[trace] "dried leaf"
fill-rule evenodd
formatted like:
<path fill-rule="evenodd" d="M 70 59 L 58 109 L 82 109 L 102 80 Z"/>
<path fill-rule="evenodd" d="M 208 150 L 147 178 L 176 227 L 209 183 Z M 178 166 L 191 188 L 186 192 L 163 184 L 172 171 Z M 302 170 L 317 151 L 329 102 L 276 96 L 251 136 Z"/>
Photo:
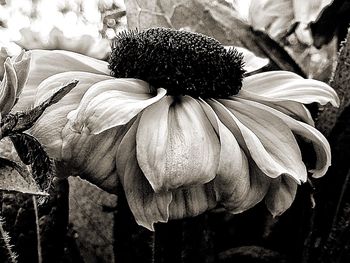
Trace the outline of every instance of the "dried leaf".
<path fill-rule="evenodd" d="M 49 194 L 42 192 L 38 186 L 35 181 L 31 176 L 29 171 L 26 167 L 22 167 L 19 165 L 9 160 L 0 157 L 0 178 L 1 176 L 0 185 L 0 190 L 6 191 L 17 192 L 28 194 L 43 196 L 47 196 Z"/>
<path fill-rule="evenodd" d="M 51 184 L 53 178 L 54 172 L 53 166 L 52 162 L 43 148 L 40 144 L 35 138 L 30 135 L 23 133 L 10 135 L 10 137 L 15 147 L 17 152 L 23 163 L 27 165 L 31 165 L 32 171 L 32 176 L 36 182 L 42 190 L 47 191 Z"/>

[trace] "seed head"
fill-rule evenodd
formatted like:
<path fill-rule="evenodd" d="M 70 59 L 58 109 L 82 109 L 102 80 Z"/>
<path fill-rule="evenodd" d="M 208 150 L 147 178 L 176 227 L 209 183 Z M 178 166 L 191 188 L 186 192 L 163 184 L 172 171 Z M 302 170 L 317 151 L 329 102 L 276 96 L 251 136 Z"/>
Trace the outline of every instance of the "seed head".
<path fill-rule="evenodd" d="M 167 89 L 168 95 L 190 95 L 196 97 L 202 97 L 223 98 L 228 96 L 237 94 L 241 87 L 244 72 L 243 67 L 243 57 L 236 49 L 232 48 L 228 50 L 216 40 L 210 37 L 201 34 L 165 28 L 153 28 L 142 31 L 124 31 L 117 36 L 114 43 L 109 66 L 112 76 L 119 78 L 137 78 L 148 82 L 156 88 L 161 87 Z"/>

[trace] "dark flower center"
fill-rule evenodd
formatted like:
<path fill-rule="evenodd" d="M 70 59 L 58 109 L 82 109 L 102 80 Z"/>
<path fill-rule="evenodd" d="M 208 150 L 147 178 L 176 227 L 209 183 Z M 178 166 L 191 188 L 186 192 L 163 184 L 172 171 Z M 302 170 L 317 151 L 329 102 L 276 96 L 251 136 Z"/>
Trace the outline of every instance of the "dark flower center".
<path fill-rule="evenodd" d="M 227 50 L 217 40 L 201 34 L 164 28 L 153 28 L 142 31 L 126 31 L 119 34 L 116 38 L 114 43 L 109 66 L 112 76 L 119 78 L 137 78 L 148 82 L 156 88 L 161 87 L 167 89 L 168 95 L 188 95 L 206 98 L 210 97 L 217 98 L 223 98 L 228 96 L 237 94 L 241 87 L 244 72 L 243 67 L 243 56 L 234 48 Z"/>

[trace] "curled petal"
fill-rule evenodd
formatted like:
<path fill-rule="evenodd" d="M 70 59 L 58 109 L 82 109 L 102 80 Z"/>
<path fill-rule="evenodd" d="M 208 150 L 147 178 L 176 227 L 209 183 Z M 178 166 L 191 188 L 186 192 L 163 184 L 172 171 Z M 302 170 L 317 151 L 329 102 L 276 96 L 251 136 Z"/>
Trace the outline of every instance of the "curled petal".
<path fill-rule="evenodd" d="M 255 162 L 260 170 L 268 176 L 275 178 L 283 174 L 289 175 L 298 182 L 305 181 L 307 175 L 305 166 L 301 158 L 301 153 L 293 135 L 288 126 L 279 119 L 268 112 L 259 110 L 248 105 L 227 100 L 219 100 L 225 105 L 213 100 L 210 103 L 222 122 L 226 125 L 235 136 L 240 145 L 245 151 Z"/>
<path fill-rule="evenodd" d="M 245 104 L 250 105 L 262 110 L 268 111 L 283 120 L 284 123 L 291 129 L 293 133 L 299 135 L 307 140 L 312 142 L 316 155 L 316 165 L 315 169 L 310 170 L 314 177 L 320 177 L 324 175 L 328 169 L 331 164 L 331 153 L 330 146 L 327 140 L 318 130 L 311 126 L 302 122 L 296 120 L 282 113 L 277 110 L 262 104 L 256 102 L 248 101 L 244 101 Z M 237 101 L 242 99 L 236 98 Z"/>
<path fill-rule="evenodd" d="M 142 114 L 137 134 L 137 157 L 140 167 L 153 188 L 156 192 L 172 189 L 184 186 L 203 184 L 207 183 L 215 177 L 219 160 L 219 142 L 216 134 L 200 105 L 196 100 L 188 96 L 179 97 L 175 99 L 170 96 L 166 96 L 160 101 L 145 109 Z"/>
<path fill-rule="evenodd" d="M 253 160 L 249 160 L 250 181 L 250 185 L 249 189 L 246 194 L 237 201 L 233 201 L 230 206 L 228 206 L 230 212 L 234 214 L 241 213 L 253 207 L 262 201 L 266 195 L 270 187 L 271 182 L 273 179 L 265 175 L 257 166 Z"/>
<path fill-rule="evenodd" d="M 112 79 L 103 81 L 97 83 L 87 91 L 77 109 L 69 113 L 68 118 L 72 123 L 72 127 L 77 131 L 81 130 L 86 126 L 92 134 L 98 134 L 110 128 L 126 124 L 134 117 L 144 109 L 164 97 L 166 93 L 165 89 L 159 88 L 157 91 L 157 95 L 155 96 L 151 93 L 149 84 L 141 80 L 133 79 Z"/>
<path fill-rule="evenodd" d="M 228 209 L 238 208 L 250 189 L 250 183 L 249 166 L 247 158 L 234 136 L 226 126 L 220 121 L 211 107 L 204 101 L 200 101 L 202 107 L 219 137 L 220 143 L 220 155 L 219 164 L 216 177 L 213 181 L 215 193 L 216 193 L 216 199 Z"/>
<path fill-rule="evenodd" d="M 314 127 L 314 122 L 310 113 L 308 109 L 301 103 L 295 101 L 272 98 L 267 97 L 255 94 L 245 90 L 241 90 L 238 95 L 234 96 L 237 97 L 258 102 L 268 106 L 282 112 L 287 115 L 300 120 Z"/>
<path fill-rule="evenodd" d="M 237 51 L 243 54 L 244 68 L 248 73 L 253 72 L 260 69 L 265 66 L 268 65 L 269 61 L 269 59 L 256 56 L 253 52 L 249 51 L 249 50 L 242 47 L 234 47 Z M 232 48 L 229 46 L 225 46 L 226 49 Z"/>
<path fill-rule="evenodd" d="M 16 98 L 18 98 L 22 92 L 22 91 L 27 80 L 30 68 L 30 64 L 31 58 L 30 52 L 25 52 L 23 49 L 22 51 L 18 56 L 14 58 L 14 63 L 13 63 L 16 73 L 18 81 L 18 85 L 16 93 Z"/>
<path fill-rule="evenodd" d="M 200 102 L 214 128 L 219 135 L 221 145 L 220 154 L 220 160 L 217 175 L 211 183 L 213 183 L 217 200 L 230 212 L 235 214 L 243 212 L 251 208 L 261 201 L 265 196 L 270 186 L 270 182 L 272 179 L 264 174 L 257 166 L 252 159 L 248 161 L 245 153 L 240 147 L 234 136 L 230 131 L 219 119 L 214 112 L 206 102 L 202 101 Z"/>
<path fill-rule="evenodd" d="M 18 83 L 17 79 L 16 72 L 10 59 L 11 58 L 7 58 L 4 64 L 5 70 L 5 72 L 4 77 L 0 85 L 0 111 L 1 115 L 6 115 L 12 108 L 15 102 L 16 98 L 17 83 Z"/>
<path fill-rule="evenodd" d="M 180 219 L 188 217 L 193 217 L 202 214 L 202 213 L 215 207 L 217 203 L 215 196 L 214 188 L 212 183 L 207 184 L 177 189 L 172 192 L 173 198 L 170 204 L 169 209 L 169 219 Z"/>
<path fill-rule="evenodd" d="M 79 75 L 79 81 L 76 87 L 55 104 L 51 105 L 43 114 L 30 130 L 31 134 L 35 136 L 42 144 L 46 146 L 48 153 L 54 158 L 61 160 L 62 158 L 63 136 L 62 131 L 68 121 L 67 116 L 69 112 L 77 108 L 85 92 L 94 84 L 99 81 L 103 81 L 111 77 L 107 76 L 83 72 L 66 72 L 64 73 L 56 74 L 42 82 L 37 89 L 37 92 L 34 105 L 39 105 L 49 97 L 56 91 Z M 54 119 L 55 125 L 51 125 Z M 74 132 L 70 129 L 69 129 L 70 133 Z"/>
<path fill-rule="evenodd" d="M 283 100 L 290 100 L 306 104 L 316 102 L 324 105 L 329 102 L 334 106 L 339 106 L 339 99 L 335 91 L 328 85 L 320 81 L 311 79 L 305 79 L 292 72 L 284 71 L 271 71 L 269 72 L 265 72 L 246 77 L 243 81 L 242 90 L 250 92 L 265 97 Z"/>
<path fill-rule="evenodd" d="M 265 201 L 267 207 L 273 216 L 278 216 L 285 212 L 291 205 L 294 201 L 297 189 L 297 183 L 292 179 L 285 176 L 281 176 L 281 177 L 273 179 L 271 182 L 270 188 L 266 196 Z"/>
<path fill-rule="evenodd" d="M 59 170 L 56 176 L 78 175 L 101 188 L 110 192 L 116 191 L 117 181 L 115 158 L 117 148 L 124 133 L 123 127 L 112 129 L 98 135 L 92 135 L 84 130 L 79 133 L 73 131 L 68 123 L 67 114 L 78 106 L 81 99 L 86 91 L 95 83 L 101 81 L 112 78 L 108 76 L 84 72 L 65 72 L 53 76 L 43 81 L 38 88 L 37 100 L 36 104 L 39 104 L 58 89 L 75 77 L 79 74 L 79 82 L 76 87 L 58 102 L 47 109 L 40 118 L 29 131 L 33 135 L 44 145 L 46 150 L 59 164 Z M 52 125 L 53 119 L 55 125 Z"/>
<path fill-rule="evenodd" d="M 76 133 L 66 126 L 62 131 L 62 146 L 61 144 L 62 157 L 59 159 L 65 169 L 64 171 L 70 170 L 71 175 L 78 176 L 111 193 L 117 193 L 118 178 L 116 170 L 116 153 L 122 139 L 127 130 L 128 126 L 122 126 L 108 130 L 100 134 L 96 135 L 89 134 L 88 132 Z"/>
<path fill-rule="evenodd" d="M 6 57 L 10 57 L 10 55 L 7 49 L 8 48 L 2 47 L 0 49 L 0 81 L 2 78 L 4 73 L 4 69 L 3 65 L 5 61 L 8 58 Z"/>
<path fill-rule="evenodd" d="M 109 75 L 108 63 L 100 60 L 95 59 L 79 54 L 72 52 L 60 50 L 55 50 L 51 51 L 47 50 L 30 50 L 31 57 L 30 68 L 26 84 L 21 96 L 20 103 L 14 108 L 18 111 L 27 109 L 33 106 L 35 94 L 40 83 L 47 78 L 59 73 L 71 71 L 82 71 L 96 74 Z"/>
<path fill-rule="evenodd" d="M 136 156 L 136 137 L 137 127 L 139 124 L 139 117 L 133 124 L 122 140 L 117 153 L 116 159 L 117 171 L 125 193 L 127 201 L 136 221 L 139 225 L 143 226 L 150 230 L 154 230 L 153 223 L 160 222 L 167 222 L 169 218 L 169 205 L 172 200 L 172 196 L 171 192 L 163 192 L 155 193 L 139 167 Z"/>

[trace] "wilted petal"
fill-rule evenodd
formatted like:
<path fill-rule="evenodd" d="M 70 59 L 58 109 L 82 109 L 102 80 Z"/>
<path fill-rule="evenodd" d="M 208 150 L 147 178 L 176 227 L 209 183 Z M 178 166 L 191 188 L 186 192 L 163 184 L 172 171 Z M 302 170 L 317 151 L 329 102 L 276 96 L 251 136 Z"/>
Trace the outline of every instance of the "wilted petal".
<path fill-rule="evenodd" d="M 80 133 L 71 132 L 73 131 L 67 126 L 62 129 L 62 158 L 59 160 L 66 166 L 66 171 L 70 170 L 71 174 L 85 179 L 97 186 L 111 193 L 117 193 L 118 176 L 116 170 L 116 153 L 122 139 L 127 130 L 128 126 L 121 126 L 114 129 L 107 130 L 102 133 L 97 135 L 93 135 L 83 131 Z"/>
<path fill-rule="evenodd" d="M 268 106 L 282 112 L 287 115 L 300 120 L 309 124 L 310 125 L 314 126 L 314 122 L 310 113 L 308 109 L 301 103 L 294 101 L 265 97 L 245 90 L 241 90 L 235 97 L 242 98 L 258 102 Z"/>
<path fill-rule="evenodd" d="M 266 196 L 265 201 L 267 207 L 273 216 L 278 216 L 285 212 L 291 205 L 294 201 L 297 189 L 297 183 L 292 179 L 285 176 L 281 176 L 281 177 L 273 179 L 271 182 L 270 188 Z"/>
<path fill-rule="evenodd" d="M 216 201 L 214 188 L 212 182 L 207 184 L 201 185 L 183 188 L 172 191 L 173 198 L 170 204 L 169 209 L 169 219 L 180 219 L 188 217 L 193 217 L 201 214 L 215 207 L 217 203 Z"/>
<path fill-rule="evenodd" d="M 1 115 L 6 115 L 12 108 L 15 102 L 16 98 L 17 83 L 17 78 L 15 70 L 11 61 L 10 58 L 7 58 L 4 64 L 5 72 L 4 77 L 0 85 L 0 111 Z"/>
<path fill-rule="evenodd" d="M 262 110 L 251 105 L 238 100 L 220 100 L 242 123 L 245 126 L 255 134 L 263 144 L 264 147 L 279 164 L 286 169 L 286 174 L 297 180 L 306 181 L 306 168 L 302 160 L 301 152 L 294 136 L 289 127 L 279 118 L 277 118 L 269 112 Z M 260 169 L 259 163 L 256 161 Z"/>
<path fill-rule="evenodd" d="M 322 106 L 329 102 L 334 106 L 339 106 L 339 99 L 335 91 L 328 85 L 320 81 L 311 79 L 305 79 L 292 72 L 284 71 L 270 71 L 249 76 L 244 79 L 243 82 L 242 90 L 250 92 L 265 97 L 283 100 L 290 100 L 306 104 L 316 102 L 320 103 Z"/>
<path fill-rule="evenodd" d="M 171 192 L 165 192 L 155 193 L 139 167 L 136 157 L 136 136 L 137 128 L 139 124 L 139 120 L 136 120 L 131 127 L 122 140 L 117 152 L 116 161 L 117 169 L 126 197 L 128 203 L 137 223 L 151 230 L 154 230 L 153 223 L 160 222 L 167 222 L 169 217 L 169 205 L 172 200 L 172 196 Z"/>
<path fill-rule="evenodd" d="M 83 72 L 67 72 L 63 73 L 57 74 L 42 82 L 37 89 L 37 93 L 35 97 L 35 106 L 39 105 L 48 98 L 56 91 L 74 79 L 79 75 L 79 81 L 76 87 L 67 94 L 58 102 L 50 106 L 33 126 L 30 131 L 47 149 L 47 150 L 52 157 L 60 159 L 62 158 L 62 130 L 66 125 L 68 121 L 67 116 L 69 112 L 77 108 L 85 92 L 93 85 L 97 82 L 112 78 L 108 76 Z M 70 133 L 74 133 L 71 129 Z"/>
<path fill-rule="evenodd" d="M 249 15 L 248 19 L 250 24 L 254 29 L 259 30 L 266 30 L 271 36 L 275 37 L 284 32 L 291 26 L 291 22 L 293 18 L 293 8 L 291 0 L 282 0 L 278 1 L 270 0 L 252 0 L 249 7 Z M 270 32 L 270 28 L 272 24 L 276 24 L 271 28 L 274 29 Z M 282 16 L 286 19 L 281 19 Z"/>
<path fill-rule="evenodd" d="M 123 127 L 112 129 L 98 135 L 92 135 L 83 129 L 80 133 L 73 131 L 68 123 L 67 114 L 78 106 L 81 99 L 86 91 L 95 83 L 101 81 L 112 78 L 108 76 L 83 72 L 65 72 L 53 76 L 43 81 L 38 88 L 37 101 L 35 105 L 39 105 L 44 100 L 62 86 L 79 75 L 79 81 L 76 87 L 65 96 L 58 102 L 49 107 L 29 131 L 33 135 L 44 145 L 46 150 L 60 165 L 57 176 L 62 176 L 77 175 L 102 188 L 110 192 L 116 191 L 117 179 L 115 164 L 115 155 L 122 136 L 124 132 Z"/>
<path fill-rule="evenodd" d="M 333 0 L 310 0 L 306 1 L 302 0 L 292 0 L 295 19 L 298 22 L 305 23 L 303 24 L 308 24 L 313 21 L 315 21 L 324 7 L 330 4 Z"/>
<path fill-rule="evenodd" d="M 273 178 L 277 177 L 283 174 L 289 175 L 298 182 L 302 181 L 306 181 L 306 169 L 301 159 L 301 153 L 290 128 L 279 119 L 268 112 L 259 110 L 241 103 L 227 100 L 220 100 L 224 105 L 214 100 L 209 102 L 222 122 L 226 125 L 235 136 L 241 147 L 245 149 L 246 153 L 250 155 L 262 172 Z"/>
<path fill-rule="evenodd" d="M 222 204 L 229 209 L 237 208 L 247 194 L 250 189 L 250 182 L 249 167 L 247 158 L 234 136 L 226 126 L 220 121 L 211 107 L 204 101 L 200 101 L 202 107 L 219 137 L 220 143 L 220 159 L 217 174 L 213 181 L 214 187 L 216 194 L 217 200 Z"/>
<path fill-rule="evenodd" d="M 31 107 L 34 103 L 33 99 L 37 90 L 38 85 L 45 79 L 59 73 L 71 71 L 80 71 L 104 75 L 109 75 L 108 63 L 103 61 L 91 58 L 90 57 L 68 51 L 58 50 L 51 51 L 47 50 L 30 50 L 31 58 L 29 76 L 26 84 L 21 96 L 20 103 L 16 106 L 15 110 L 25 110 Z"/>
<path fill-rule="evenodd" d="M 232 213 L 240 213 L 254 206 L 264 198 L 269 188 L 271 178 L 266 176 L 256 165 L 253 160 L 248 160 L 244 152 L 240 147 L 232 133 L 229 130 L 218 118 L 215 113 L 208 104 L 202 101 L 202 106 L 216 131 L 219 135 L 221 145 L 220 156 L 220 160 L 217 175 L 211 183 L 213 183 L 218 202 L 225 206 L 228 211 Z"/>
<path fill-rule="evenodd" d="M 240 198 L 239 201 L 233 201 L 230 206 L 229 202 L 227 207 L 231 213 L 235 214 L 243 212 L 253 207 L 264 199 L 270 187 L 271 182 L 273 179 L 265 175 L 257 166 L 253 160 L 249 160 L 250 182 L 250 186 L 247 194 Z"/>
<path fill-rule="evenodd" d="M 249 50 L 242 47 L 234 47 L 237 51 L 243 54 L 244 68 L 248 73 L 253 72 L 260 69 L 265 66 L 269 63 L 269 59 L 256 56 L 253 52 L 249 51 Z M 225 46 L 226 50 L 227 49 L 231 48 L 231 46 Z"/>
<path fill-rule="evenodd" d="M 25 52 L 23 49 L 22 51 L 18 56 L 14 58 L 14 63 L 13 61 L 14 69 L 15 69 L 18 81 L 18 85 L 16 93 L 16 98 L 18 98 L 22 92 L 22 91 L 27 80 L 29 71 L 30 69 L 30 65 L 31 57 L 30 52 Z"/>
<path fill-rule="evenodd" d="M 331 153 L 330 146 L 327 140 L 318 130 L 311 126 L 302 122 L 296 120 L 272 108 L 262 104 L 256 102 L 250 101 L 241 101 L 247 105 L 251 105 L 262 110 L 268 111 L 283 120 L 284 123 L 289 126 L 293 133 L 300 136 L 304 138 L 308 141 L 312 142 L 316 155 L 316 168 L 309 171 L 313 173 L 313 177 L 320 177 L 324 175 L 331 164 Z M 237 101 L 242 99 L 236 98 Z"/>
<path fill-rule="evenodd" d="M 137 134 L 137 157 L 140 167 L 153 188 L 156 192 L 191 185 L 205 184 L 214 178 L 216 173 L 219 161 L 219 154 L 220 148 L 217 136 L 199 103 L 194 99 L 188 96 L 184 96 L 176 99 L 170 96 L 166 96 L 160 101 L 145 109 L 141 117 L 139 128 Z"/>
<path fill-rule="evenodd" d="M 10 57 L 10 54 L 9 54 L 7 49 L 5 47 L 1 47 L 0 50 L 0 81 L 2 78 L 4 73 L 4 69 L 3 65 L 5 61 L 8 58 L 6 57 Z"/>
<path fill-rule="evenodd" d="M 90 88 L 86 93 L 77 109 L 69 113 L 68 118 L 72 123 L 72 127 L 78 131 L 85 127 L 89 129 L 92 134 L 98 134 L 110 128 L 126 124 L 128 122 L 145 108 L 161 99 L 166 93 L 165 89 L 159 88 L 157 91 L 157 96 L 152 94 L 148 83 L 141 80 L 133 79 L 111 79 L 99 82 Z"/>

